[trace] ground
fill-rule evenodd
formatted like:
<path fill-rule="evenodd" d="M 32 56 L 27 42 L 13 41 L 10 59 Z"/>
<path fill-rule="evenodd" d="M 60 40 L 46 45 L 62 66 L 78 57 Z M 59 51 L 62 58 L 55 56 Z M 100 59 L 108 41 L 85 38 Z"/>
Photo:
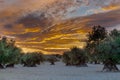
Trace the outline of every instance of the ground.
<path fill-rule="evenodd" d="M 101 71 L 103 67 L 103 65 L 96 65 L 88 64 L 88 67 L 74 67 L 72 66 L 66 67 L 63 63 L 59 62 L 57 63 L 55 64 L 57 65 L 50 65 L 49 63 L 45 63 L 40 65 L 36 67 L 29 68 L 27 67 L 23 67 L 20 65 L 16 65 L 15 68 L 0 69 L 0 80 L 120 80 L 120 73 L 118 72 L 101 72 Z M 120 70 L 120 65 L 117 65 L 119 68 Z"/>

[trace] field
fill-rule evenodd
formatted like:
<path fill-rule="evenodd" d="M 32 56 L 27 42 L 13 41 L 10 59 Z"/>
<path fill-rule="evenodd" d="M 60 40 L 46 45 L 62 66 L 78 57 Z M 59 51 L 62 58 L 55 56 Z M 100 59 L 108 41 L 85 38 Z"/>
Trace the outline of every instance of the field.
<path fill-rule="evenodd" d="M 88 64 L 88 67 L 76 67 L 72 66 L 66 67 L 63 63 L 59 62 L 57 62 L 56 65 L 50 65 L 49 63 L 45 63 L 40 65 L 36 67 L 23 67 L 20 65 L 16 65 L 15 68 L 9 68 L 0 70 L 0 80 L 120 80 L 120 73 L 118 72 L 101 72 L 103 65 L 96 65 Z M 117 66 L 120 68 L 120 65 Z"/>

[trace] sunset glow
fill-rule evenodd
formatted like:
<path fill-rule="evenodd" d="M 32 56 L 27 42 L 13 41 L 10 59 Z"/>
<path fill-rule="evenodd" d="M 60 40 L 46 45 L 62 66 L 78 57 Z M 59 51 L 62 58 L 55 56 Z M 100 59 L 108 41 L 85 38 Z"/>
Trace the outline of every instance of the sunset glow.
<path fill-rule="evenodd" d="M 120 29 L 120 0 L 28 0 L 0 0 L 0 35 L 2 36 L 4 35 L 15 39 L 18 46 L 22 48 L 24 52 L 42 52 L 45 54 L 62 54 L 64 50 L 65 51 L 74 46 L 79 46 L 77 47 L 83 48 L 85 45 L 85 41 L 87 33 L 89 32 L 92 26 L 96 25 L 100 25 L 107 28 L 108 29 L 115 28 L 113 27 Z"/>

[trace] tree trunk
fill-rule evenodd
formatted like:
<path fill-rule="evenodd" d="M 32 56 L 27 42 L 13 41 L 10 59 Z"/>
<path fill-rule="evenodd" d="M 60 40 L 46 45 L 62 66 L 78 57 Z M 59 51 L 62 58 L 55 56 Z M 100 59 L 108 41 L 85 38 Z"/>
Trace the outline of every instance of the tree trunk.
<path fill-rule="evenodd" d="M 4 67 L 1 63 L 0 65 L 0 69 L 4 69 Z"/>
<path fill-rule="evenodd" d="M 26 67 L 36 67 L 36 64 L 35 63 L 29 64 L 31 63 L 24 63 L 23 66 Z"/>
<path fill-rule="evenodd" d="M 100 62 L 96 60 L 95 59 L 94 64 L 100 64 Z"/>
<path fill-rule="evenodd" d="M 79 61 L 76 65 L 76 66 L 83 67 L 87 67 L 86 60 L 85 58 L 79 58 L 78 57 Z"/>
<path fill-rule="evenodd" d="M 78 67 L 88 67 L 86 63 L 85 62 L 81 62 L 75 65 Z"/>
<path fill-rule="evenodd" d="M 67 61 L 66 66 L 69 66 L 72 65 L 68 62 Z"/>
<path fill-rule="evenodd" d="M 31 64 L 30 67 L 36 67 L 36 63 L 35 62 Z"/>
<path fill-rule="evenodd" d="M 55 62 L 53 61 L 49 62 L 52 64 L 50 65 L 55 65 Z"/>
<path fill-rule="evenodd" d="M 21 63 L 23 64 L 23 67 L 27 67 L 27 66 L 26 62 Z"/>
<path fill-rule="evenodd" d="M 14 66 L 14 64 L 8 64 L 7 63 L 6 68 L 13 68 Z"/>
<path fill-rule="evenodd" d="M 103 71 L 119 71 L 119 69 L 117 67 L 115 62 L 110 58 L 106 60 L 105 59 L 104 64 Z"/>
<path fill-rule="evenodd" d="M 39 65 L 42 63 L 40 61 L 36 63 Z"/>

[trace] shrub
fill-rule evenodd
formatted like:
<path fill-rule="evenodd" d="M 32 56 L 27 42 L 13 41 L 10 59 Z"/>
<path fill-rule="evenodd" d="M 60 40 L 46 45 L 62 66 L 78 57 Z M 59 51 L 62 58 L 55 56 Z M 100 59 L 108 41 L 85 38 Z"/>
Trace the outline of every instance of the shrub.
<path fill-rule="evenodd" d="M 50 55 L 46 55 L 46 59 L 51 65 L 55 65 L 55 62 L 59 61 L 59 58 L 55 55 L 51 55 L 53 54 Z"/>
<path fill-rule="evenodd" d="M 65 52 L 64 51 L 63 57 L 63 61 L 66 65 L 70 65 L 81 66 L 87 66 L 86 63 L 87 57 L 84 50 L 82 49 L 76 48 L 78 47 L 74 47 L 72 48 L 70 49 L 72 50 Z"/>
<path fill-rule="evenodd" d="M 22 64 L 27 67 L 35 67 L 37 64 L 40 65 L 40 63 L 44 61 L 44 57 L 42 53 L 38 53 L 34 52 L 33 53 L 29 53 L 25 54 L 21 57 L 21 64 Z"/>

